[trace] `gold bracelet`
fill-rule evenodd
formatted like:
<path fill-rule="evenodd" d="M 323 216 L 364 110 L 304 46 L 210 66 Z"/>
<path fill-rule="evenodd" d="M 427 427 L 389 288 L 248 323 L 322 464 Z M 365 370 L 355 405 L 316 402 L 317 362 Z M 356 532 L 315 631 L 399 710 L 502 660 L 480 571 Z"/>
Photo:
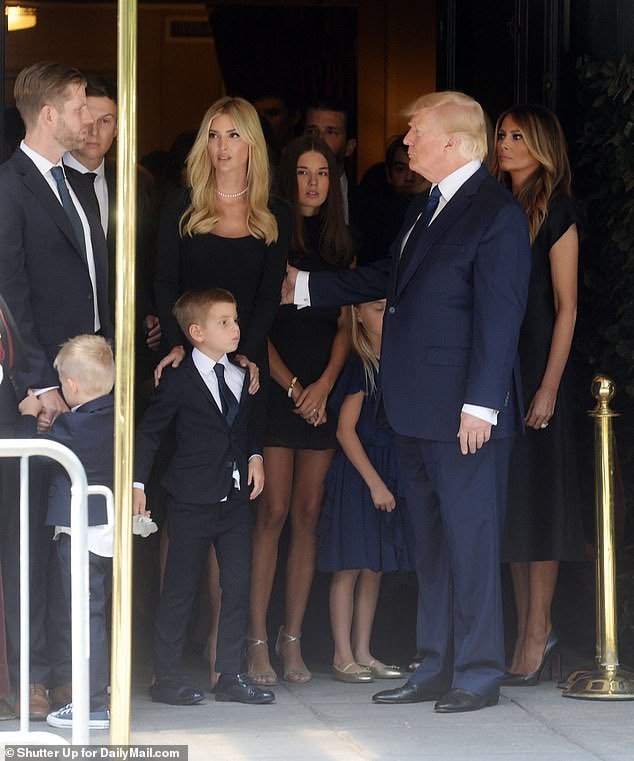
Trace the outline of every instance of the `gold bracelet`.
<path fill-rule="evenodd" d="M 291 380 L 290 384 L 288 388 L 287 393 L 288 398 L 292 398 L 292 393 L 295 385 L 298 380 L 298 376 L 294 376 Z"/>

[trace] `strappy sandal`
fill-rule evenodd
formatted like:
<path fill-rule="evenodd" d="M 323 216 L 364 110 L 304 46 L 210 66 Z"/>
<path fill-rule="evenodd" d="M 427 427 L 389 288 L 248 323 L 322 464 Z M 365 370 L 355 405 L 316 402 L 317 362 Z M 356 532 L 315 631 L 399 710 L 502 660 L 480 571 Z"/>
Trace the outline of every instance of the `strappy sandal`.
<path fill-rule="evenodd" d="M 293 642 L 300 642 L 302 635 L 290 635 L 284 631 L 283 624 L 278 631 L 275 647 L 275 652 L 282 661 L 283 665 L 283 680 L 293 683 L 307 683 L 312 677 L 311 672 L 300 669 L 292 668 L 286 668 L 285 660 L 281 652 L 282 647 Z"/>
<path fill-rule="evenodd" d="M 266 646 L 268 655 L 268 639 L 259 639 L 246 636 L 245 641 L 247 644 L 246 650 L 247 672 L 249 676 L 255 684 L 262 686 L 274 686 L 278 684 L 278 680 L 276 672 L 271 668 L 265 671 L 259 672 L 255 672 L 252 667 L 252 660 L 250 656 L 254 648 L 261 646 Z"/>
<path fill-rule="evenodd" d="M 332 667 L 332 679 L 350 684 L 359 683 L 368 683 L 373 681 L 373 675 L 370 668 L 352 661 L 340 668 L 334 663 Z M 361 667 L 358 670 L 350 671 L 353 666 Z"/>

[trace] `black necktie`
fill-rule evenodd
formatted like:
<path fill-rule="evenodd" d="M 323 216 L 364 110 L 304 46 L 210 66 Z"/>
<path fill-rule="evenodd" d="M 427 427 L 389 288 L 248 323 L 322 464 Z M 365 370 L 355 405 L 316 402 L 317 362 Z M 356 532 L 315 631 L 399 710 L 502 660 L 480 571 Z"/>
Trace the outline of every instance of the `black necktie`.
<path fill-rule="evenodd" d="M 64 172 L 61 166 L 52 166 L 51 173 L 56 182 L 62 205 L 71 224 L 75 233 L 80 250 L 84 256 L 84 260 L 87 261 L 87 254 L 84 233 L 84 229 L 78 212 L 72 200 L 65 178 Z"/>
<path fill-rule="evenodd" d="M 229 427 L 231 427 L 238 413 L 239 407 L 239 402 L 229 388 L 224 378 L 225 366 L 221 363 L 216 363 L 213 368 L 217 377 L 222 409 L 222 413 L 226 420 Z"/>
<path fill-rule="evenodd" d="M 431 191 L 427 199 L 425 208 L 416 222 L 413 227 L 401 254 L 399 265 L 401 271 L 414 250 L 415 250 L 422 235 L 428 226 L 438 206 L 441 194 L 437 184 Z"/>

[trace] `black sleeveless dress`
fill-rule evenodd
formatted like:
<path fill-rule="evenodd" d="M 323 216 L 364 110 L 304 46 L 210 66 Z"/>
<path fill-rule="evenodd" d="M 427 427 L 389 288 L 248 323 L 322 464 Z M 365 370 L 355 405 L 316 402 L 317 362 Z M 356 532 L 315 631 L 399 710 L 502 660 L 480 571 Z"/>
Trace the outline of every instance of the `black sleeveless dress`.
<path fill-rule="evenodd" d="M 329 362 L 333 342 L 337 331 L 340 308 L 319 309 L 311 307 L 299 309 L 293 305 L 278 306 L 277 314 L 269 338 L 285 365 L 298 379 L 304 388 L 319 379 Z M 327 423 L 315 427 L 293 412 L 294 404 L 287 394 L 287 389 L 283 389 L 275 381 L 271 381 L 268 400 L 265 445 L 298 449 L 329 449 L 337 447 L 336 432 L 336 414 L 328 407 Z M 320 215 L 304 218 L 307 253 L 291 263 L 308 272 L 327 271 L 337 269 L 321 257 L 318 248 L 321 220 Z"/>
<path fill-rule="evenodd" d="M 574 384 L 572 363 L 569 357 L 559 386 L 554 413 L 547 428 L 539 430 L 527 428 L 525 434 L 516 436 L 511 455 L 506 520 L 502 559 L 507 562 L 583 560 L 584 547 L 578 493 L 573 422 Z M 542 381 L 550 349 L 555 320 L 555 313 L 549 254 L 552 247 L 572 224 L 580 225 L 574 199 L 564 196 L 553 200 L 547 217 L 532 246 L 532 266 L 527 307 L 520 334 L 519 348 L 524 402 L 526 411 Z"/>

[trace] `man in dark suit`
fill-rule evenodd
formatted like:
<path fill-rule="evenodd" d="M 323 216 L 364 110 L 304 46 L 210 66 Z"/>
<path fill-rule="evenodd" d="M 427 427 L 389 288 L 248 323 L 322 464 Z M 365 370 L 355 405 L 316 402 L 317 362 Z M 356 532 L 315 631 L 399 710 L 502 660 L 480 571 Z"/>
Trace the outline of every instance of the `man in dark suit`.
<path fill-rule="evenodd" d="M 423 623 L 418 644 L 423 661 L 403 687 L 375 694 L 376 703 L 402 703 L 435 700 L 435 711 L 449 713 L 474 710 L 497 703 L 504 662 L 503 631 L 499 568 L 509 454 L 513 434 L 521 428 L 523 414 L 519 386 L 517 342 L 526 302 L 530 265 L 530 243 L 525 215 L 509 193 L 480 165 L 487 152 L 485 124 L 481 106 L 464 94 L 448 92 L 422 96 L 409 107 L 410 129 L 405 138 L 411 168 L 432 182 L 431 192 L 414 200 L 388 258 L 346 273 L 316 274 L 289 272 L 283 300 L 320 306 L 373 300 L 387 295 L 381 361 L 383 399 L 387 418 L 397 434 L 397 453 L 415 533 L 420 612 Z"/>
<path fill-rule="evenodd" d="M 115 86 L 105 78 L 93 77 L 88 79 L 86 87 L 86 102 L 93 121 L 84 145 L 66 153 L 63 158 L 64 165 L 79 173 L 80 177 L 70 173 L 77 182 L 83 181 L 86 186 L 86 191 L 100 217 L 108 248 L 109 302 L 111 314 L 114 310 L 116 242 L 116 163 L 107 158 L 117 134 L 117 95 Z M 153 197 L 154 193 L 152 176 L 142 168 L 138 167 L 136 246 L 137 266 L 136 295 L 138 322 L 136 353 L 138 378 L 150 377 L 157 361 L 155 353 L 159 348 L 161 333 L 154 303 L 152 286 L 154 278 L 153 256 L 157 229 L 157 216 Z"/>
<path fill-rule="evenodd" d="M 15 395 L 11 401 L 4 400 L 3 412 L 10 417 L 29 390 L 38 395 L 43 408 L 38 418 L 38 430 L 48 430 L 57 416 L 68 409 L 59 391 L 59 382 L 52 362 L 61 344 L 74 335 L 99 332 L 109 339 L 113 332 L 108 304 L 107 253 L 104 234 L 97 216 L 83 189 L 65 175 L 61 160 L 64 152 L 84 145 L 92 119 L 86 107 L 85 78 L 76 70 L 61 64 L 47 62 L 30 66 L 19 73 L 15 85 L 15 101 L 26 127 L 26 136 L 11 158 L 0 167 L 0 290 L 11 309 L 22 336 L 30 364 L 29 371 L 16 371 L 12 377 Z M 48 479 L 47 471 L 33 472 L 31 496 L 31 647 L 30 702 L 32 719 L 45 719 L 49 709 L 46 687 L 50 672 L 45 633 L 50 532 L 45 525 Z M 3 558 L 7 596 L 7 635 L 12 682 L 16 683 L 19 659 L 19 584 L 18 501 L 16 492 L 13 499 L 3 497 Z M 68 687 L 70 673 L 50 674 L 51 689 Z"/>
<path fill-rule="evenodd" d="M 176 444 L 175 453 L 161 481 L 169 496 L 167 517 L 169 546 L 163 587 L 155 619 L 154 664 L 155 681 L 149 689 L 153 701 L 179 705 L 194 705 L 204 698 L 202 691 L 186 686 L 181 675 L 181 658 L 186 631 L 197 588 L 212 542 L 218 557 L 222 595 L 215 669 L 221 673 L 215 690 L 216 700 L 256 704 L 273 702 L 274 693 L 261 689 L 240 672 L 249 603 L 252 516 L 249 501 L 255 499 L 263 489 L 264 475 L 260 445 L 254 433 L 252 406 L 260 401 L 248 393 L 249 373 L 228 361 L 227 354 L 236 351 L 240 336 L 234 295 L 219 288 L 186 293 L 175 303 L 174 314 L 184 334 L 188 336 L 195 349 L 178 367 L 165 370 L 154 397 L 136 432 L 134 513 L 145 513 L 144 488 L 162 437 L 173 421 Z"/>

